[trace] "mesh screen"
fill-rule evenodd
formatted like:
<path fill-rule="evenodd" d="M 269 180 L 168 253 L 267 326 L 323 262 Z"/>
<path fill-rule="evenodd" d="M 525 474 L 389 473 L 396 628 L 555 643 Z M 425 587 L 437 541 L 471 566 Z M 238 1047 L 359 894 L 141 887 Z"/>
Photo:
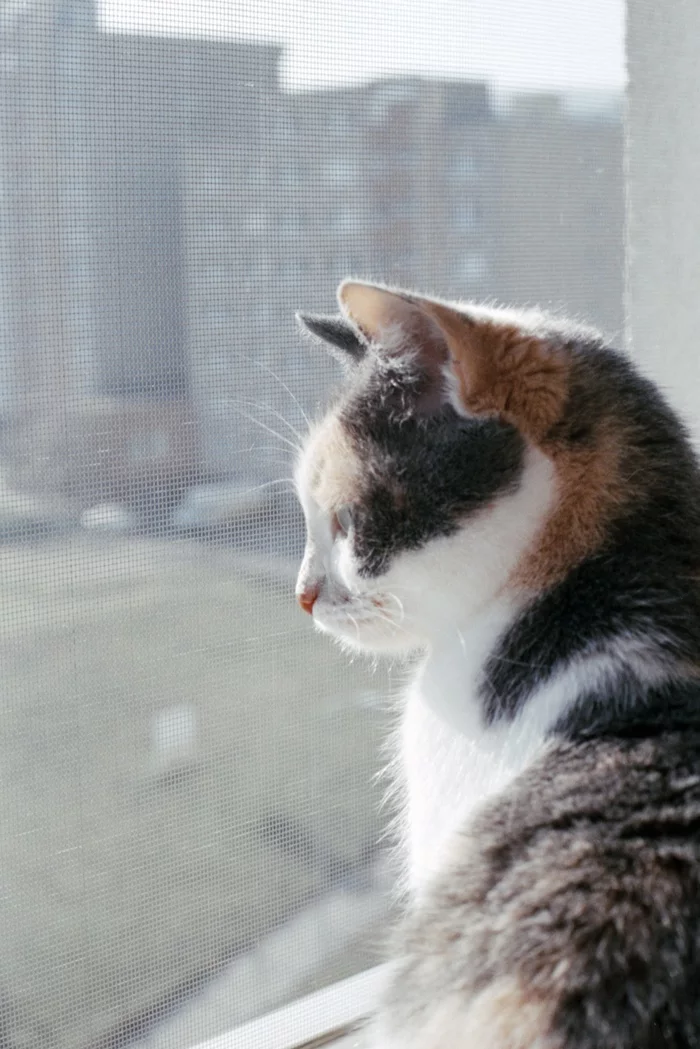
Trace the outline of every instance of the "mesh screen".
<path fill-rule="evenodd" d="M 351 273 L 447 295 L 559 306 L 618 335 L 622 325 L 621 2 L 565 0 L 407 0 L 403 3 L 336 5 L 317 0 L 170 1 L 4 0 L 0 12 L 0 651 L 3 680 L 0 741 L 0 1045 L 5 1049 L 112 1049 L 137 1043 L 155 1049 L 182 1049 L 378 961 L 391 884 L 382 836 L 392 810 L 381 807 L 380 744 L 387 730 L 391 673 L 350 662 L 317 636 L 293 603 L 293 581 L 303 545 L 303 522 L 289 483 L 294 448 L 338 376 L 333 363 L 294 332 L 295 309 L 332 309 L 335 284 Z"/>

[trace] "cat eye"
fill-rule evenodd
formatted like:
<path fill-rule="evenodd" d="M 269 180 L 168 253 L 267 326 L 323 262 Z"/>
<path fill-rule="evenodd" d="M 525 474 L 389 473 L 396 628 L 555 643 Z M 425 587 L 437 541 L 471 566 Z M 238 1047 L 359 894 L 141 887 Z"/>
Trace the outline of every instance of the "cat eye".
<path fill-rule="evenodd" d="M 353 514 L 350 506 L 343 505 L 333 514 L 332 527 L 334 537 L 338 534 L 346 538 L 353 526 Z"/>

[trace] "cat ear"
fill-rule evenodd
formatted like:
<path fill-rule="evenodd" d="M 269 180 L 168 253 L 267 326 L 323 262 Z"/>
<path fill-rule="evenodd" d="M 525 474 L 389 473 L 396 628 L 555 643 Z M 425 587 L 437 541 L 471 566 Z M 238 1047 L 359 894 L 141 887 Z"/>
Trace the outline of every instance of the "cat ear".
<path fill-rule="evenodd" d="M 416 351 L 428 371 L 452 388 L 449 400 L 462 414 L 497 416 L 512 424 L 533 441 L 540 441 L 562 415 L 568 390 L 568 357 L 547 339 L 523 330 L 513 321 L 475 315 L 448 305 L 408 293 L 392 291 L 381 286 L 346 280 L 339 288 L 338 297 L 343 313 L 372 341 L 379 343 L 386 352 Z"/>
<path fill-rule="evenodd" d="M 399 355 L 409 349 L 420 356 L 422 363 L 430 369 L 442 366 L 449 360 L 448 347 L 439 326 L 421 307 L 421 300 L 405 292 L 392 290 L 379 285 L 346 279 L 338 288 L 337 297 L 342 312 L 369 341 L 379 345 L 384 353 Z"/>
<path fill-rule="evenodd" d="M 453 403 L 467 415 L 493 415 L 511 423 L 535 443 L 542 440 L 563 415 L 569 390 L 570 359 L 561 347 L 547 338 L 522 329 L 515 321 L 479 316 L 472 316 L 445 304 L 423 299 L 420 306 L 439 326 L 448 348 L 452 375 L 457 383 Z"/>
<path fill-rule="evenodd" d="M 363 358 L 367 348 L 366 344 L 360 337 L 355 327 L 342 316 L 314 315 L 297 312 L 296 319 L 301 328 L 329 346 L 331 351 L 345 363 L 352 362 L 357 362 Z"/>

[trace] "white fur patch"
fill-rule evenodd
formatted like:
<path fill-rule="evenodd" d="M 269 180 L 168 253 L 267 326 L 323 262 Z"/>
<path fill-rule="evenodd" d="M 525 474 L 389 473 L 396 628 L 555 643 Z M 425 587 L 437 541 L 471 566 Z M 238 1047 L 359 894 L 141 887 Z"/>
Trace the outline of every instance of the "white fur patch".
<path fill-rule="evenodd" d="M 563 1049 L 561 1039 L 551 1033 L 550 1026 L 555 1003 L 547 1003 L 525 996 L 512 978 L 501 978 L 468 1000 L 454 994 L 438 1000 L 426 1011 L 426 1015 L 419 1014 L 410 1030 L 391 1031 L 385 1036 L 379 1031 L 376 1049 Z"/>
<path fill-rule="evenodd" d="M 442 371 L 444 382 L 444 395 L 447 402 L 451 405 L 458 415 L 465 417 L 472 417 L 470 413 L 466 410 L 463 400 L 458 378 L 453 368 L 448 364 L 443 367 Z"/>
<path fill-rule="evenodd" d="M 523 473 L 516 491 L 495 497 L 491 503 L 467 518 L 457 534 L 431 539 L 420 550 L 404 551 L 393 557 L 386 572 L 374 580 L 361 577 L 349 542 L 341 537 L 333 538 L 329 521 L 314 501 L 311 492 L 316 441 L 322 432 L 313 433 L 296 468 L 297 489 L 307 522 L 307 547 L 299 578 L 299 588 L 309 584 L 319 585 L 320 594 L 313 611 L 315 624 L 349 646 L 371 652 L 407 652 L 422 646 L 440 644 L 466 630 L 506 585 L 511 573 L 542 527 L 556 498 L 555 470 L 550 460 L 533 447 L 526 450 Z"/>
<path fill-rule="evenodd" d="M 515 492 L 496 497 L 490 505 L 466 519 L 460 531 L 451 536 L 431 539 L 422 549 L 398 553 L 391 561 L 387 571 L 375 580 L 361 577 L 349 543 L 342 539 L 332 540 L 329 527 L 303 486 L 308 469 L 303 463 L 297 475 L 309 533 L 306 556 L 300 577 L 324 579 L 324 589 L 313 614 L 318 626 L 356 648 L 377 652 L 410 650 L 420 646 L 439 646 L 465 636 L 505 586 L 512 572 L 541 529 L 556 497 L 555 471 L 549 459 L 535 449 L 527 449 L 522 480 Z"/>
<path fill-rule="evenodd" d="M 402 733 L 402 760 L 407 807 L 404 822 L 408 859 L 408 883 L 417 892 L 435 872 L 444 869 L 458 832 L 465 827 L 471 814 L 484 802 L 502 792 L 547 749 L 550 731 L 581 695 L 613 682 L 623 668 L 648 685 L 658 684 L 667 675 L 643 640 L 627 634 L 615 638 L 601 654 L 577 657 L 531 694 L 516 717 L 486 726 L 481 719 L 478 689 L 484 662 L 492 648 L 488 638 L 497 632 L 498 613 L 496 609 L 490 621 L 468 637 L 468 644 L 430 655 L 410 689 Z"/>

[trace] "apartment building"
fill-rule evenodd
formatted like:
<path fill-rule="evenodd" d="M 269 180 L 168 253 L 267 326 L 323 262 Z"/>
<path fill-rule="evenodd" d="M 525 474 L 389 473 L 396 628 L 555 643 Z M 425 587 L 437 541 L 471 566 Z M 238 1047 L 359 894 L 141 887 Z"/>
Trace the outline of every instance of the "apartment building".
<path fill-rule="evenodd" d="M 246 42 L 112 35 L 98 31 L 92 0 L 32 0 L 1 32 L 0 268 L 5 291 L 0 319 L 0 412 L 6 465 L 21 488 L 65 491 L 86 505 L 105 500 L 127 501 L 162 519 L 187 487 L 207 479 L 264 480 L 279 476 L 284 445 L 268 432 L 302 424 L 299 406 L 312 412 L 335 377 L 333 362 L 297 337 L 292 314 L 298 308 L 332 309 L 334 283 L 349 272 L 458 297 L 554 305 L 619 334 L 622 324 L 622 140 L 620 118 L 548 94 L 499 99 L 486 83 L 396 78 L 341 89 L 285 94 L 279 84 L 280 47 Z"/>

